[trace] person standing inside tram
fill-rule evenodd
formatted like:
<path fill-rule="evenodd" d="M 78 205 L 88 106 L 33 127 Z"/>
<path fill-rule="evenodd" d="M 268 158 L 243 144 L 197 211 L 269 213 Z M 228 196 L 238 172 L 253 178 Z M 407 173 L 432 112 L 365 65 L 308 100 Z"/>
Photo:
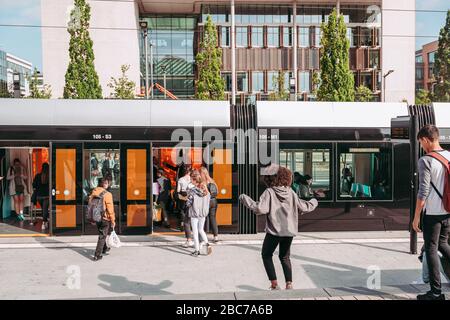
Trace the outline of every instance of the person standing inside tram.
<path fill-rule="evenodd" d="M 157 172 L 157 181 L 160 187 L 160 191 L 157 199 L 157 203 L 161 206 L 163 217 L 164 224 L 166 228 L 170 228 L 169 219 L 168 212 L 169 214 L 169 202 L 170 198 L 171 184 L 170 179 L 167 178 L 164 173 L 164 170 L 160 169 Z"/>
<path fill-rule="evenodd" d="M 188 190 L 193 187 L 190 177 L 191 168 L 184 164 L 180 170 L 180 176 L 181 176 L 177 182 L 177 188 L 176 192 L 177 206 L 181 214 L 181 224 L 184 229 L 186 240 L 184 247 L 192 247 L 194 244 L 192 240 L 192 236 L 190 219 L 186 209 L 187 194 Z"/>
<path fill-rule="evenodd" d="M 33 181 L 33 186 L 37 201 L 40 205 L 42 210 L 43 220 L 42 226 L 42 230 L 48 229 L 49 225 L 48 226 L 49 208 L 49 164 L 43 162 L 41 172 L 36 175 Z"/>
<path fill-rule="evenodd" d="M 7 180 L 9 180 L 9 192 L 13 199 L 15 212 L 19 221 L 24 221 L 25 219 L 23 215 L 24 207 L 24 197 L 27 192 L 26 179 L 27 181 L 26 169 L 19 159 L 15 158 L 13 164 L 8 171 Z"/>
<path fill-rule="evenodd" d="M 214 236 L 213 242 L 216 243 L 219 241 L 218 236 L 218 227 L 216 218 L 216 214 L 218 205 L 217 199 L 218 191 L 218 187 L 215 181 L 210 177 L 208 169 L 205 167 L 201 167 L 200 172 L 201 177 L 204 183 L 206 183 L 207 188 L 210 195 L 210 200 L 209 213 L 207 217 L 207 221 L 211 229 Z"/>
<path fill-rule="evenodd" d="M 106 243 L 106 239 L 109 234 L 114 230 L 115 226 L 115 214 L 114 209 L 113 198 L 112 193 L 108 192 L 110 185 L 110 180 L 104 178 L 100 178 L 98 182 L 98 187 L 93 190 L 90 197 L 89 202 L 90 204 L 93 198 L 99 198 L 103 201 L 103 205 L 104 211 L 102 215 L 102 220 L 96 223 L 98 229 L 99 235 L 97 244 L 94 256 L 94 261 L 102 260 L 102 255 L 106 253 L 110 250 Z"/>
<path fill-rule="evenodd" d="M 279 256 L 282 266 L 286 283 L 286 289 L 292 289 L 292 268 L 290 258 L 290 250 L 293 238 L 298 233 L 298 216 L 304 213 L 311 212 L 317 207 L 318 203 L 314 198 L 308 201 L 300 199 L 291 187 L 292 181 L 292 174 L 290 170 L 284 167 L 273 164 L 263 169 L 263 180 L 267 187 L 257 202 L 253 200 L 248 196 L 244 194 L 240 195 L 239 200 L 248 208 L 258 215 L 266 215 L 266 225 L 265 230 L 266 234 L 262 248 L 262 259 L 268 277 L 271 283 L 269 290 L 279 290 L 278 282 L 276 273 L 272 258 L 275 249 L 279 246 Z"/>

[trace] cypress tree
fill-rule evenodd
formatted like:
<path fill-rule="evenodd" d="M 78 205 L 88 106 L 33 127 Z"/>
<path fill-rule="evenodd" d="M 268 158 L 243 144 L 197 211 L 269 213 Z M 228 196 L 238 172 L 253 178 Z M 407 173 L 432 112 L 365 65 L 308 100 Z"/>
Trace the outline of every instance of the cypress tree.
<path fill-rule="evenodd" d="M 322 45 L 320 59 L 320 85 L 317 91 L 317 99 L 320 101 L 354 101 L 355 97 L 354 78 L 349 66 L 349 41 L 346 36 L 347 32 L 346 24 L 342 15 L 338 15 L 335 8 L 329 17 L 327 24 L 322 22 L 321 29 L 322 33 L 321 44 Z"/>
<path fill-rule="evenodd" d="M 446 24 L 440 31 L 438 50 L 436 54 L 435 59 L 434 74 L 437 81 L 434 90 L 434 101 L 439 102 L 450 102 L 450 9 L 447 13 Z"/>
<path fill-rule="evenodd" d="M 99 80 L 94 64 L 93 42 L 90 37 L 89 33 L 90 13 L 90 7 L 85 0 L 74 0 L 75 6 L 70 15 L 70 21 L 67 30 L 70 34 L 69 53 L 70 60 L 65 77 L 64 98 L 69 99 L 102 99 L 102 89 L 100 85 Z"/>
<path fill-rule="evenodd" d="M 217 47 L 218 41 L 217 30 L 215 25 L 212 21 L 211 16 L 208 15 L 206 23 L 204 27 L 204 33 L 203 38 L 200 44 L 200 51 L 196 56 L 196 62 L 198 69 L 198 80 L 196 80 L 196 98 L 202 100 L 223 100 L 225 97 L 225 84 L 224 80 L 221 76 L 220 72 L 222 60 L 222 54 L 221 49 Z"/>

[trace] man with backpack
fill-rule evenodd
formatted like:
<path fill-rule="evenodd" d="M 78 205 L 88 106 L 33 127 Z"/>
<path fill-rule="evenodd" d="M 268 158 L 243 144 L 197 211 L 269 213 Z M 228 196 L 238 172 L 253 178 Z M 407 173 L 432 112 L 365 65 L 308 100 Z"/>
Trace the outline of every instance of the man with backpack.
<path fill-rule="evenodd" d="M 111 193 L 106 190 L 109 188 L 110 181 L 106 179 L 99 179 L 98 186 L 92 192 L 89 200 L 87 218 L 90 222 L 96 224 L 99 232 L 99 236 L 97 245 L 94 256 L 94 261 L 102 260 L 102 254 L 104 254 L 110 250 L 106 243 L 106 239 L 115 227 L 115 215 L 114 210 L 113 197 Z"/>
<path fill-rule="evenodd" d="M 444 259 L 450 260 L 450 246 L 448 243 L 448 239 L 450 231 L 450 152 L 442 149 L 439 142 L 439 130 L 433 125 L 425 125 L 419 132 L 417 137 L 426 155 L 420 158 L 418 163 L 419 179 L 419 188 L 417 198 L 415 214 L 412 226 L 416 232 L 421 232 L 420 225 L 421 216 L 423 210 L 423 233 L 426 259 L 428 264 L 431 290 L 426 293 L 417 296 L 417 300 L 445 300 L 445 296 L 441 293 L 440 262 L 438 251 L 441 253 Z"/>

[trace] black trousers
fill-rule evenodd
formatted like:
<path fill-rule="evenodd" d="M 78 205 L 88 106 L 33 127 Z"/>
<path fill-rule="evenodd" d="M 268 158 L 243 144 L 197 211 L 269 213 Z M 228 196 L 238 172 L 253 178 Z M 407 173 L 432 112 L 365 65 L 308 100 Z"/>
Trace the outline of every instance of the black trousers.
<path fill-rule="evenodd" d="M 37 199 L 41 207 L 43 216 L 43 220 L 44 222 L 48 222 L 49 212 L 49 197 L 37 197 Z"/>
<path fill-rule="evenodd" d="M 95 257 L 101 256 L 103 252 L 107 249 L 106 239 L 108 235 L 112 233 L 111 223 L 110 221 L 102 220 L 103 221 L 97 223 L 97 227 L 99 232 L 99 235 L 97 245 L 95 252 Z"/>
<path fill-rule="evenodd" d="M 438 249 L 446 260 L 450 262 L 450 247 L 448 243 L 448 239 L 450 231 L 450 215 L 427 215 L 425 214 L 423 218 L 423 233 L 425 249 L 425 252 L 429 269 L 430 284 L 432 293 L 437 294 L 441 294 L 440 262 L 438 254 Z"/>
<path fill-rule="evenodd" d="M 262 249 L 262 257 L 265 269 L 268 276 L 269 280 L 277 280 L 276 273 L 272 258 L 274 252 L 279 244 L 279 258 L 283 269 L 284 275 L 286 282 L 292 282 L 292 268 L 290 258 L 290 250 L 293 238 L 294 237 L 280 237 L 276 236 L 266 233 Z"/>
<path fill-rule="evenodd" d="M 216 203 L 211 206 L 213 207 L 210 207 L 208 216 L 207 217 L 207 222 L 208 230 L 206 231 L 211 231 L 215 237 L 218 236 L 218 227 L 216 218 L 217 206 L 217 201 Z"/>

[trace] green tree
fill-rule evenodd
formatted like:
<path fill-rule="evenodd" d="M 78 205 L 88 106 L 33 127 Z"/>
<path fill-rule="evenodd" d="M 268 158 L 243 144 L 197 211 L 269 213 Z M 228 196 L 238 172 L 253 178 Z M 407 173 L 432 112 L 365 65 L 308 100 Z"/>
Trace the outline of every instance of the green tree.
<path fill-rule="evenodd" d="M 360 102 L 371 102 L 373 97 L 372 92 L 369 88 L 363 85 L 358 86 L 355 93 L 355 101 Z"/>
<path fill-rule="evenodd" d="M 126 74 L 130 67 L 129 65 L 122 65 L 121 70 L 122 74 L 120 78 L 117 79 L 112 76 L 109 84 L 108 82 L 108 86 L 114 91 L 109 95 L 115 99 L 134 99 L 135 95 L 135 82 L 131 81 Z"/>
<path fill-rule="evenodd" d="M 431 104 L 432 100 L 432 96 L 430 92 L 427 90 L 421 89 L 416 93 L 415 100 L 415 104 L 418 105 L 424 105 Z"/>
<path fill-rule="evenodd" d="M 225 99 L 225 82 L 220 73 L 222 60 L 222 50 L 217 46 L 218 42 L 217 29 L 210 16 L 208 15 L 204 30 L 203 38 L 200 44 L 200 51 L 196 56 L 196 62 L 198 69 L 198 80 L 196 80 L 196 98 L 202 100 L 221 100 Z"/>
<path fill-rule="evenodd" d="M 29 98 L 38 99 L 50 99 L 52 96 L 51 86 L 46 84 L 43 84 L 43 88 L 41 89 L 39 88 L 38 73 L 37 69 L 35 68 L 33 73 L 31 77 L 28 78 L 30 83 L 30 94 Z"/>
<path fill-rule="evenodd" d="M 269 95 L 269 100 L 276 101 L 284 101 L 288 100 L 289 96 L 289 92 L 286 88 L 285 81 L 285 77 L 286 73 L 285 71 L 281 71 L 278 73 L 273 75 L 273 79 L 272 80 L 273 86 L 272 91 Z"/>
<path fill-rule="evenodd" d="M 439 39 L 438 50 L 435 57 L 434 74 L 437 82 L 434 88 L 434 101 L 441 102 L 450 102 L 450 9 L 447 12 L 446 24 L 440 31 Z"/>
<path fill-rule="evenodd" d="M 322 35 L 321 39 L 320 72 L 320 85 L 317 91 L 317 99 L 320 101 L 354 101 L 355 97 L 354 78 L 349 66 L 349 41 L 346 36 L 347 32 L 347 28 L 342 15 L 338 15 L 335 8 L 329 17 L 327 24 L 322 22 L 321 29 Z"/>
<path fill-rule="evenodd" d="M 93 42 L 90 37 L 89 33 L 90 13 L 90 7 L 85 0 L 74 0 L 75 6 L 70 15 L 70 19 L 67 30 L 70 35 L 69 52 L 69 63 L 65 77 L 64 98 L 69 99 L 102 99 L 102 89 L 100 85 L 98 75 L 95 69 L 94 62 Z"/>

